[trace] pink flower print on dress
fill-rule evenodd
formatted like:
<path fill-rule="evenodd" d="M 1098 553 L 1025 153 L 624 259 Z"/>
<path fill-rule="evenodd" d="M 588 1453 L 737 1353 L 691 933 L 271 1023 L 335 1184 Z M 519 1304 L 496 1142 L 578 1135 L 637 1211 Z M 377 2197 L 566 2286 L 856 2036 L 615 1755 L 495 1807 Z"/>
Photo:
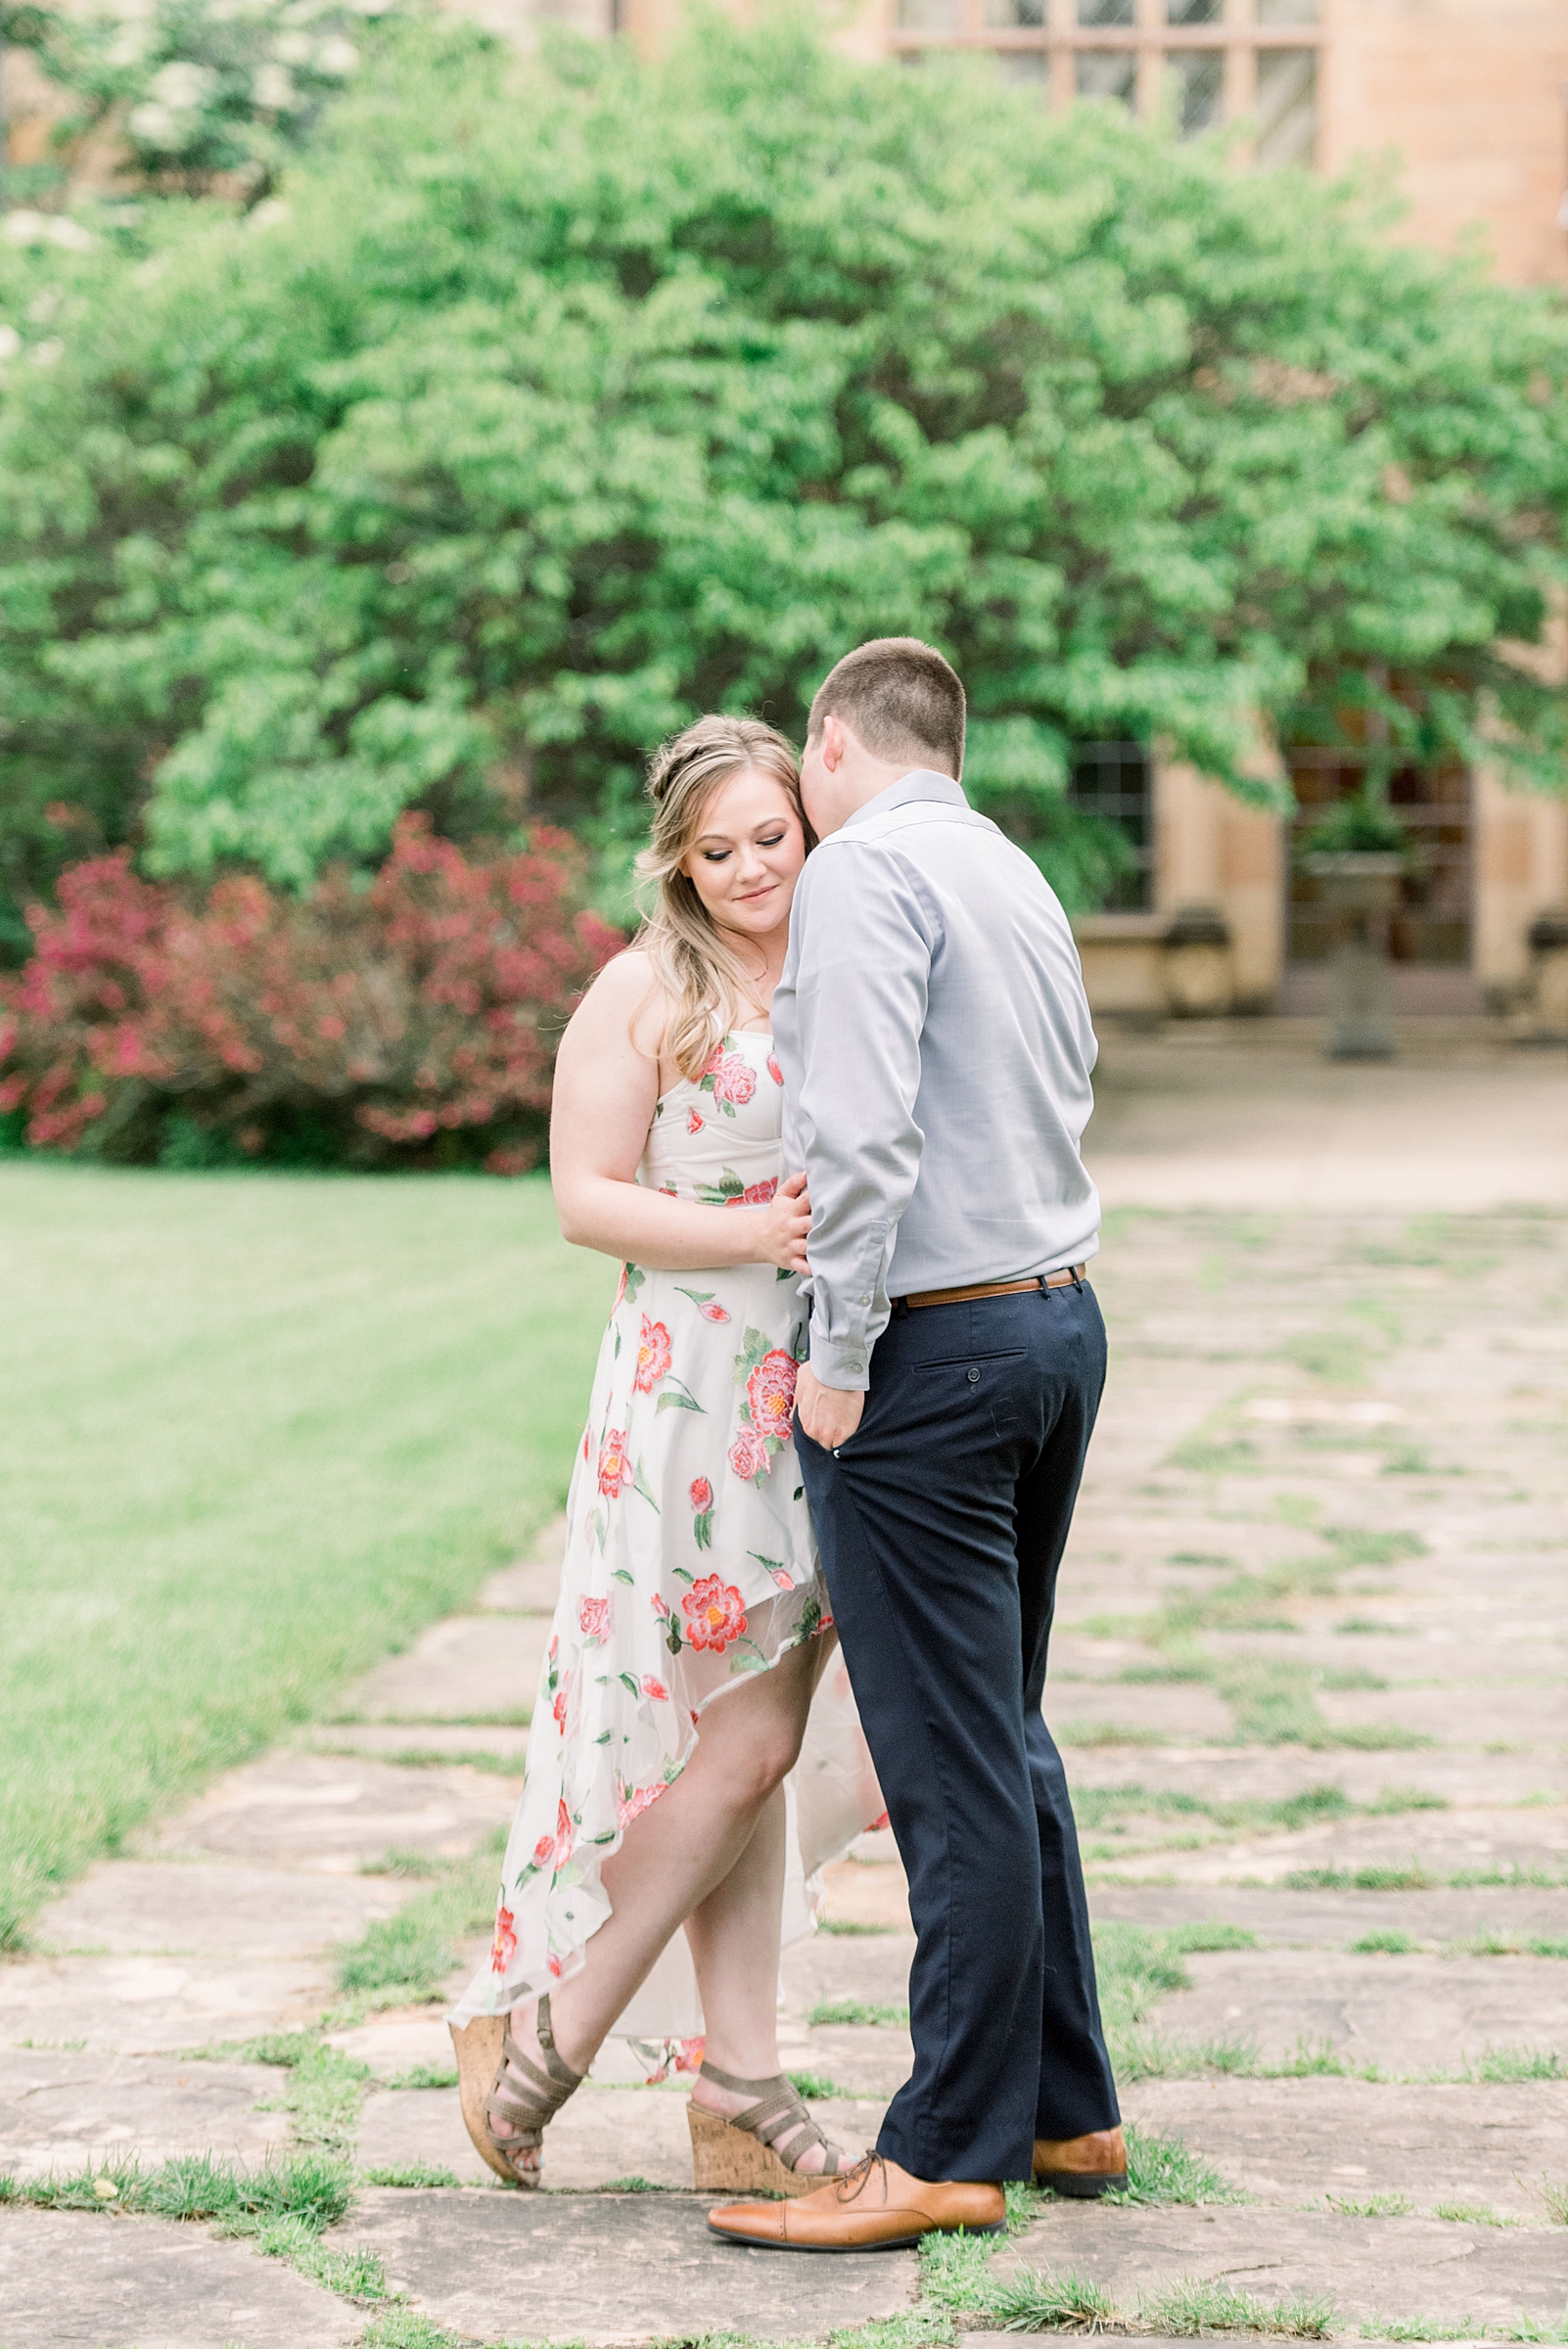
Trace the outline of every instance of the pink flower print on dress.
<path fill-rule="evenodd" d="M 559 1802 L 557 1825 L 554 1836 L 547 1834 L 538 1840 L 533 1855 L 534 1865 L 541 1869 L 549 1867 L 558 1872 L 565 1866 L 571 1855 L 574 1837 L 574 1824 L 566 1803 L 563 1797 Z"/>
<path fill-rule="evenodd" d="M 689 1113 L 687 1124 L 687 1131 L 689 1135 L 694 1135 L 703 1130 L 706 1122 L 698 1111 L 694 1109 Z"/>
<path fill-rule="evenodd" d="M 727 1052 L 721 1042 L 706 1063 L 698 1079 L 700 1088 L 713 1093 L 716 1105 L 732 1118 L 737 1108 L 750 1101 L 756 1092 L 756 1073 L 743 1053 Z"/>
<path fill-rule="evenodd" d="M 725 1323 L 731 1318 L 726 1309 L 715 1302 L 715 1292 L 698 1292 L 676 1283 L 678 1293 L 688 1298 L 697 1308 L 702 1317 L 712 1323 Z"/>
<path fill-rule="evenodd" d="M 657 1703 L 669 1701 L 669 1692 L 664 1683 L 651 1674 L 643 1674 L 640 1681 L 640 1686 L 643 1694 Z"/>
<path fill-rule="evenodd" d="M 763 1437 L 754 1428 L 744 1426 L 739 1429 L 727 1454 L 728 1465 L 733 1473 L 743 1481 L 752 1481 L 770 1470 L 770 1459 Z"/>
<path fill-rule="evenodd" d="M 693 1481 L 689 1491 L 689 1501 L 694 1511 L 700 1513 L 711 1508 L 714 1500 L 713 1489 L 707 1477 L 699 1477 Z"/>
<path fill-rule="evenodd" d="M 607 1431 L 599 1451 L 597 1467 L 598 1488 L 602 1495 L 615 1499 L 634 1479 L 634 1470 L 626 1455 L 626 1431 L 611 1429 Z"/>
<path fill-rule="evenodd" d="M 648 1393 L 669 1372 L 673 1355 L 669 1327 L 643 1313 L 633 1382 L 635 1392 Z"/>
<path fill-rule="evenodd" d="M 517 1948 L 517 1935 L 514 1928 L 514 1913 L 503 1906 L 498 1908 L 489 1966 L 493 1972 L 504 1974 Z"/>
<path fill-rule="evenodd" d="M 772 1579 L 780 1589 L 787 1591 L 793 1590 L 795 1587 L 793 1579 L 788 1570 L 780 1566 L 772 1569 Z"/>
<path fill-rule="evenodd" d="M 694 1514 L 693 1534 L 697 1548 L 702 1549 L 711 1547 L 715 1497 L 712 1485 L 704 1475 L 693 1481 L 689 1489 L 688 1498 Z"/>
<path fill-rule="evenodd" d="M 745 1187 L 739 1201 L 733 1203 L 751 1207 L 764 1206 L 774 1198 L 779 1186 L 779 1177 L 772 1177 Z"/>
<path fill-rule="evenodd" d="M 745 1635 L 748 1627 L 741 1594 L 737 1587 L 725 1585 L 717 1574 L 699 1579 L 681 1601 L 688 1623 L 687 1635 L 692 1648 L 718 1653 Z"/>
<path fill-rule="evenodd" d="M 608 1596 L 596 1597 L 583 1597 L 579 1607 L 579 1627 L 585 1637 L 601 1641 L 608 1633 L 610 1622 L 610 1600 Z"/>
<path fill-rule="evenodd" d="M 644 1812 L 667 1791 L 666 1781 L 659 1780 L 634 1790 L 618 1783 L 618 1822 L 623 1828 Z"/>
<path fill-rule="evenodd" d="M 754 1428 L 761 1437 L 787 1441 L 792 1434 L 794 1403 L 798 1366 L 793 1354 L 777 1348 L 767 1352 L 747 1378 L 746 1389 Z"/>
<path fill-rule="evenodd" d="M 765 1063 L 768 1073 L 772 1080 L 777 1085 L 782 1086 L 784 1082 L 782 1072 L 773 1053 L 768 1052 Z"/>

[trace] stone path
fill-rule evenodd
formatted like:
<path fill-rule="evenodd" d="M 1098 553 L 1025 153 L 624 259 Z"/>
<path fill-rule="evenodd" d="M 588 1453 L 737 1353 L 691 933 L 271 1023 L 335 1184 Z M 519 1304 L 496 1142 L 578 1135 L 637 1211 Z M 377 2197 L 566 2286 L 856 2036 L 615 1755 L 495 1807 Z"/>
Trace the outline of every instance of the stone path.
<path fill-rule="evenodd" d="M 1253 1211 L 1259 1204 L 1318 1212 L 1476 1212 L 1530 1201 L 1560 1207 L 1568 1185 L 1568 1095 L 1562 1049 L 1499 1048 L 1491 1021 L 1413 1019 L 1398 1022 L 1399 1057 L 1391 1063 L 1326 1063 L 1316 1021 L 1270 1020 L 1173 1023 L 1151 1037 L 1104 1034 L 1087 1152 L 1107 1205 Z"/>
<path fill-rule="evenodd" d="M 1073 2276 L 1103 2293 L 1113 2323 L 1167 2333 L 1172 2286 L 1188 2280 L 1185 2325 L 1222 2312 L 1215 2293 L 1333 2301 L 1330 2329 L 1561 2337 L 1568 2284 L 1568 1216 L 1539 1207 L 1479 1215 L 1301 1212 L 1287 1180 L 1252 1210 L 1117 1210 L 1095 1278 L 1113 1335 L 1113 1375 L 1064 1579 L 1047 1709 L 1072 1770 L 1128 2112 L 1148 2138 L 1176 2139 L 1228 2201 L 1040 2206 L 992 2262 L 987 2289 L 1019 2269 L 1038 2308 Z M 98 1866 L 40 1916 L 35 1953 L 0 1965 L 0 2173 L 23 2179 L 209 2152 L 254 2166 L 310 2140 L 310 2119 L 255 2047 L 198 2060 L 188 2050 L 316 2029 L 371 2073 L 346 2123 L 362 2186 L 325 2244 L 391 2299 L 353 2298 L 245 2240 L 118 2210 L 0 2208 L 0 2349 L 347 2349 L 399 2310 L 438 2326 L 407 2341 L 631 2343 L 727 2330 L 801 2341 L 917 2308 L 917 2260 L 792 2261 L 712 2243 L 690 2179 L 680 2089 L 590 2083 L 550 2130 L 548 2194 L 527 2199 L 495 2189 L 465 2141 L 450 2091 L 411 2083 L 450 2068 L 439 2005 L 346 1998 L 335 1957 L 505 1824 L 512 1809 L 557 1557 L 554 1538 L 346 1696 L 340 1719 L 224 1778 L 134 1851 Z M 908 2057 L 901 2028 L 807 2018 L 828 2004 L 902 2004 L 910 1945 L 901 1869 L 887 1835 L 864 1837 L 829 1886 L 830 1931 L 786 1953 L 785 2059 L 838 2091 L 820 2108 L 843 2138 L 865 2142 Z M 1536 1061 L 1511 1102 L 1538 1102 Z"/>

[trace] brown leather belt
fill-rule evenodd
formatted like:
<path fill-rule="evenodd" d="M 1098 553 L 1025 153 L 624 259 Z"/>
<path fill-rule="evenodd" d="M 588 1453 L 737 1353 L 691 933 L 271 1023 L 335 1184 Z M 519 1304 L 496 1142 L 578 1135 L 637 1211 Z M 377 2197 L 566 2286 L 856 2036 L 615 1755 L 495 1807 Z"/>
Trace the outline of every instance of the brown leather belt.
<path fill-rule="evenodd" d="M 891 1302 L 908 1311 L 1044 1289 L 1048 1290 L 1083 1283 L 1087 1265 L 1081 1265 L 1040 1275 L 998 1282 L 983 1283 L 938 1291 L 914 1294 Z"/>

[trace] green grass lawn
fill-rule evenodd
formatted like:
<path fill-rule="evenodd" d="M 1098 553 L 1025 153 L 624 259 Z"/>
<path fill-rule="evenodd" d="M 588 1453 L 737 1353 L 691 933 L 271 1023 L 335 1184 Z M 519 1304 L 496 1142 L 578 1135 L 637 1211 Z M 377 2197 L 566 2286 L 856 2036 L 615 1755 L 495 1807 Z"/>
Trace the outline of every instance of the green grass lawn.
<path fill-rule="evenodd" d="M 213 1769 L 249 1754 L 322 1707 L 342 1682 L 469 1596 L 563 1499 L 615 1267 L 560 1241 L 546 1180 L 140 1174 L 11 1161 L 0 1165 L 0 1948 L 16 1945 L 40 1896 Z"/>

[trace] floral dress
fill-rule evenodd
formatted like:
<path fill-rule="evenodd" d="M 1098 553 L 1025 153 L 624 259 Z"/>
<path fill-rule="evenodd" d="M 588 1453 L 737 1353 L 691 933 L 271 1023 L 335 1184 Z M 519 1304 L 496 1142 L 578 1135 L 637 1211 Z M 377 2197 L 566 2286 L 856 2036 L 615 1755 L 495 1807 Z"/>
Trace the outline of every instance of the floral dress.
<path fill-rule="evenodd" d="M 659 1271 L 626 1265 L 598 1358 L 588 1418 L 570 1490 L 562 1584 L 532 1719 L 525 1781 L 504 1860 L 492 1952 L 454 2011 L 454 2022 L 507 2009 L 579 1969 L 586 1941 L 611 1913 L 600 1871 L 628 1824 L 666 1792 L 695 1751 L 704 1709 L 739 1679 L 761 1671 L 831 1624 L 793 1440 L 794 1386 L 807 1341 L 796 1276 L 764 1262 L 704 1271 Z M 637 1179 L 673 1197 L 747 1212 L 766 1205 L 779 1183 L 782 1080 L 766 1034 L 739 1031 L 724 1037 L 697 1081 L 682 1080 L 658 1102 Z M 838 1658 L 825 1673 L 787 1799 L 791 1832 L 785 1932 L 810 1929 L 816 1875 L 884 1807 Z M 702 2029 L 685 1936 L 677 1936 L 617 2028 L 634 2041 L 674 2042 Z"/>

